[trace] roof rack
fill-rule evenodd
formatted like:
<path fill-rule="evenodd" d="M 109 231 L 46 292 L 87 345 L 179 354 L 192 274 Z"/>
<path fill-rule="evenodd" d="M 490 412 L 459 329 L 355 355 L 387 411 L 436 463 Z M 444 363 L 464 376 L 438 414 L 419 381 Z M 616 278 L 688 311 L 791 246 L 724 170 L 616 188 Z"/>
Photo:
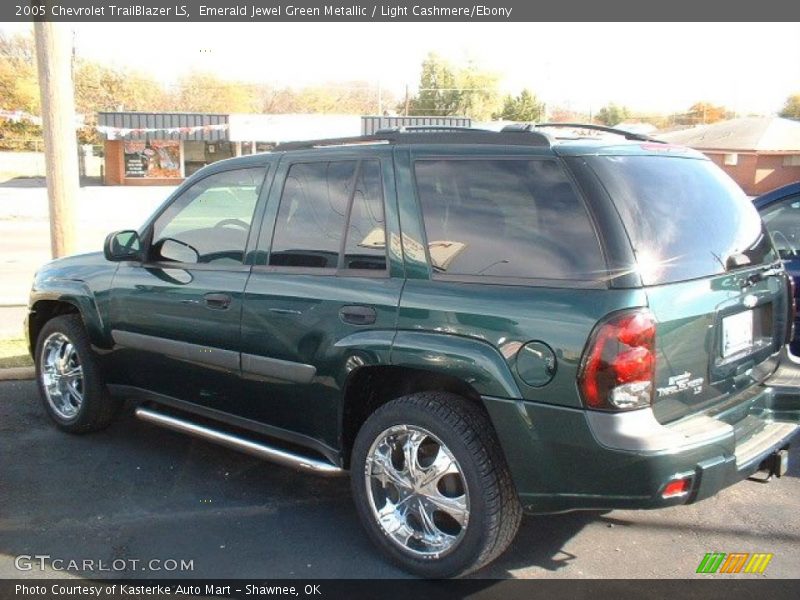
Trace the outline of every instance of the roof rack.
<path fill-rule="evenodd" d="M 483 129 L 433 125 L 435 126 L 417 126 L 380 129 L 373 134 L 360 136 L 279 143 L 273 151 L 301 150 L 328 147 L 374 144 L 483 144 L 549 147 L 552 142 L 550 137 L 540 131 L 529 131 L 525 136 L 515 132 L 499 132 Z"/>
<path fill-rule="evenodd" d="M 594 130 L 619 135 L 629 140 L 638 141 L 642 141 L 658 143 L 665 143 L 664 141 L 646 135 L 628 131 L 622 129 L 600 125 L 581 123 L 539 123 L 534 125 L 528 124 L 522 124 L 530 127 L 530 130 L 541 128 L 565 128 Z M 516 127 L 517 123 L 506 127 Z M 502 131 L 506 131 L 505 126 Z"/>
<path fill-rule="evenodd" d="M 425 132 L 494 132 L 491 130 L 464 126 L 432 125 L 403 126 L 399 126 L 377 129 L 374 134 L 378 135 L 396 133 Z"/>

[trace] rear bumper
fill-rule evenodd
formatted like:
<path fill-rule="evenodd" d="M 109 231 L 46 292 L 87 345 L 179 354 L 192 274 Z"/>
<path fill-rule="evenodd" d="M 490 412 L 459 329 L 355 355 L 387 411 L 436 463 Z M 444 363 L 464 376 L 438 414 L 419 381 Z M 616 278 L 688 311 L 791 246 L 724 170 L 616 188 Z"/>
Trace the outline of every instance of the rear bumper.
<path fill-rule="evenodd" d="M 529 512 L 540 513 L 587 509 L 655 508 L 695 502 L 709 497 L 757 472 L 765 459 L 778 450 L 787 448 L 800 427 L 800 387 L 774 384 L 795 379 L 800 383 L 800 361 L 783 364 L 778 372 L 763 385 L 752 388 L 723 413 L 696 415 L 665 426 L 658 423 L 650 409 L 614 414 L 566 408 L 528 402 L 485 398 L 485 403 L 497 430 L 524 507 Z M 661 494 L 669 480 L 691 477 L 691 487 L 685 495 L 664 499 Z"/>

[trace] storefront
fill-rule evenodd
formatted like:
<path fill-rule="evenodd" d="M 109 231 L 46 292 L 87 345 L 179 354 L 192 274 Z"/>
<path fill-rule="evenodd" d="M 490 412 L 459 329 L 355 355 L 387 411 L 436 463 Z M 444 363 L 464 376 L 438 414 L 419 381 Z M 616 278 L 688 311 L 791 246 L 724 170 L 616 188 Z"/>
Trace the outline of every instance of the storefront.
<path fill-rule="evenodd" d="M 234 156 L 236 147 L 228 138 L 228 114 L 173 113 L 103 112 L 98 114 L 98 129 L 105 138 L 105 158 L 104 181 L 107 185 L 169 185 L 178 183 L 205 165 Z"/>
<path fill-rule="evenodd" d="M 124 112 L 100 112 L 98 116 L 98 130 L 105 138 L 105 161 L 104 182 L 108 185 L 176 185 L 205 165 L 231 157 L 269 151 L 279 142 L 355 136 L 372 133 L 379 128 L 405 126 L 452 127 L 470 125 L 469 119 L 462 117 L 401 117 L 313 114 L 284 114 L 276 115 L 254 114 L 156 113 Z"/>

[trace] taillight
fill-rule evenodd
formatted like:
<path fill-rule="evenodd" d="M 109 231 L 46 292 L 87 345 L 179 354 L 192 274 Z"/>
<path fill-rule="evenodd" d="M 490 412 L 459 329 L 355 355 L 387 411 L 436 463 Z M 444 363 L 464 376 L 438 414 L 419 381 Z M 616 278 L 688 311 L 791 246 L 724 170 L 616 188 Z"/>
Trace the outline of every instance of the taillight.
<path fill-rule="evenodd" d="M 656 322 L 648 309 L 635 309 L 614 314 L 596 327 L 585 350 L 578 378 L 580 392 L 587 408 L 605 410 L 625 410 L 641 408 L 651 404 L 654 387 Z"/>

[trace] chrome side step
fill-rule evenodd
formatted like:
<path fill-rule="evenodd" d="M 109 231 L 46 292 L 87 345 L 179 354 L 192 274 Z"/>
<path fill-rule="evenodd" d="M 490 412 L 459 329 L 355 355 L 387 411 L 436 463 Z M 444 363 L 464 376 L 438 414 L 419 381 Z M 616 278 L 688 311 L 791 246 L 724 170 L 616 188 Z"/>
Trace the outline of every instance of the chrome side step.
<path fill-rule="evenodd" d="M 189 420 L 164 414 L 150 408 L 140 406 L 136 408 L 135 413 L 139 419 L 176 431 L 189 434 L 272 462 L 322 476 L 335 476 L 345 474 L 344 470 L 326 461 L 307 457 L 228 433 L 195 423 Z"/>

